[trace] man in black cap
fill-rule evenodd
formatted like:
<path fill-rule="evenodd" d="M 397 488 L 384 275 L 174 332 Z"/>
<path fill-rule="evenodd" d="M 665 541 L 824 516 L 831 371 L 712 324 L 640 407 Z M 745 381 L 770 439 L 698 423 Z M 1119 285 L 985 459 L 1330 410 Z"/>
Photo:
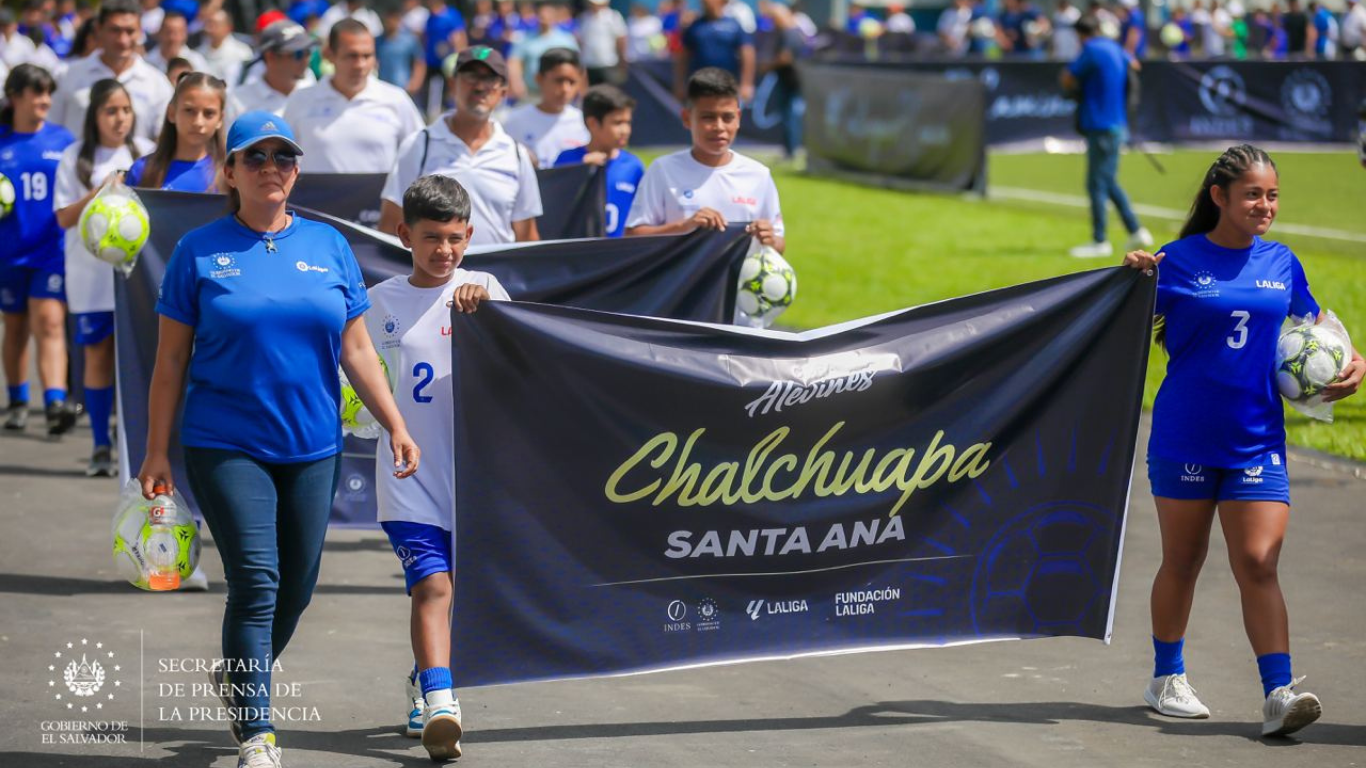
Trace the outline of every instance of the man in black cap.
<path fill-rule="evenodd" d="M 238 114 L 261 109 L 282 116 L 287 97 L 298 87 L 308 85 L 311 78 L 309 67 L 311 56 L 318 43 L 303 27 L 291 21 L 283 20 L 272 23 L 261 33 L 259 62 L 263 64 L 264 70 L 259 78 L 252 78 L 252 66 L 247 67 L 246 82 L 232 90 Z"/>
<path fill-rule="evenodd" d="M 472 245 L 540 240 L 535 220 L 543 213 L 536 173 L 528 151 L 515 142 L 491 116 L 508 92 L 508 67 L 500 52 L 482 45 L 464 49 L 450 61 L 448 90 L 454 94 L 456 109 L 407 139 L 399 148 L 397 163 L 387 178 L 382 194 L 381 231 L 394 233 L 402 216 L 402 196 L 409 186 L 423 175 L 440 174 L 456 179 L 471 195 Z"/>

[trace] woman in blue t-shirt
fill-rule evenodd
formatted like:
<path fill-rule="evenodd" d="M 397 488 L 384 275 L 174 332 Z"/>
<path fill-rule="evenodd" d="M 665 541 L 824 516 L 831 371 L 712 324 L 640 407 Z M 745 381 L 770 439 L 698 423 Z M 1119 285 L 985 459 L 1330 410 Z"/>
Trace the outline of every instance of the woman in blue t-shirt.
<path fill-rule="evenodd" d="M 226 104 L 226 84 L 221 80 L 206 73 L 192 72 L 181 77 L 177 85 L 154 151 L 149 155 L 137 159 L 128 171 L 125 181 L 130 186 L 157 189 L 205 193 L 218 191 L 218 176 L 224 162 L 224 112 Z"/>
<path fill-rule="evenodd" d="M 1210 168 L 1179 238 L 1154 256 L 1140 250 L 1125 255 L 1126 265 L 1149 270 L 1160 262 L 1156 308 L 1160 342 L 1171 357 L 1153 409 L 1148 468 L 1161 531 L 1163 558 L 1151 591 L 1155 671 L 1144 698 L 1155 711 L 1174 717 L 1205 718 L 1210 713 L 1187 682 L 1182 651 L 1197 578 L 1207 552 L 1213 518 L 1218 513 L 1241 596 L 1245 628 L 1257 659 L 1265 695 L 1263 735 L 1285 735 L 1313 723 L 1322 714 L 1319 700 L 1311 693 L 1296 693 L 1290 658 L 1288 618 L 1276 571 L 1290 510 L 1283 409 L 1275 382 L 1277 342 L 1286 317 L 1324 319 L 1298 259 L 1285 245 L 1264 239 L 1278 210 L 1278 171 L 1268 154 L 1253 146 L 1230 147 Z M 1354 395 L 1361 383 L 1366 364 L 1356 350 L 1336 381 L 1325 390 L 1326 401 Z"/>
<path fill-rule="evenodd" d="M 390 433 L 397 477 L 408 477 L 418 468 L 419 453 L 397 408 L 361 316 L 370 306 L 360 269 L 346 239 L 329 225 L 300 218 L 287 208 L 288 196 L 298 178 L 299 147 L 283 118 L 261 111 L 244 113 L 231 128 L 224 177 L 234 213 L 184 235 L 167 265 L 158 302 L 160 340 L 149 394 L 147 452 L 138 477 L 148 499 L 157 484 L 173 485 L 169 446 L 182 391 L 186 394 L 179 435 L 188 481 L 222 557 L 228 590 L 223 632 L 223 657 L 228 662 L 211 676 L 227 708 L 245 715 L 230 725 L 244 764 L 278 765 L 279 755 L 269 714 L 271 666 L 284 650 L 316 585 L 325 533 L 338 476 L 341 446 L 339 365 L 364 403 Z"/>

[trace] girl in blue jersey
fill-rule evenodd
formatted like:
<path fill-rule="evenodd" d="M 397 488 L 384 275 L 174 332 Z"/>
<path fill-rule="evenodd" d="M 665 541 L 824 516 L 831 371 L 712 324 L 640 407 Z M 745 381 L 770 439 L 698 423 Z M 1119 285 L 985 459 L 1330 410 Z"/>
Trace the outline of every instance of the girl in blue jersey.
<path fill-rule="evenodd" d="M 159 135 L 155 152 L 137 160 L 129 170 L 126 181 L 130 186 L 201 193 L 218 191 L 218 177 L 225 160 L 224 131 L 224 112 L 226 105 L 226 84 L 210 74 L 192 72 L 180 78 L 167 111 L 166 120 Z"/>
<path fill-rule="evenodd" d="M 1298 258 L 1284 245 L 1263 239 L 1278 210 L 1278 173 L 1270 157 L 1256 146 L 1232 146 L 1210 167 L 1179 238 L 1154 256 L 1139 250 L 1126 255 L 1125 264 L 1147 270 L 1161 262 L 1156 303 L 1159 339 L 1171 357 L 1153 409 L 1148 465 L 1161 531 L 1164 556 L 1151 591 L 1155 673 L 1144 694 L 1149 706 L 1168 716 L 1202 718 L 1210 715 L 1186 680 L 1182 649 L 1197 577 L 1206 555 L 1212 523 L 1217 511 L 1241 595 L 1246 630 L 1257 660 L 1265 693 L 1263 735 L 1286 735 L 1313 723 L 1322 714 L 1319 700 L 1311 693 L 1296 693 L 1291 668 L 1287 611 L 1277 578 L 1277 563 L 1290 513 L 1283 410 L 1274 380 L 1276 345 L 1286 317 L 1323 319 Z M 1341 399 L 1358 391 L 1366 365 L 1356 350 L 1337 381 L 1325 391 L 1325 400 Z"/>
<path fill-rule="evenodd" d="M 30 335 L 37 341 L 39 377 L 42 382 L 48 435 L 57 436 L 71 430 L 77 414 L 66 406 L 67 354 L 65 338 L 65 306 L 62 231 L 55 218 L 51 199 L 57 167 L 64 149 L 75 139 L 64 127 L 46 120 L 57 84 L 46 70 L 31 64 L 19 64 L 5 78 L 4 93 L 8 103 L 0 112 L 0 172 L 13 186 L 15 197 L 12 211 L 0 221 L 0 310 L 4 314 L 3 365 L 8 388 L 8 414 L 4 426 L 7 430 L 22 430 L 27 426 L 29 393 L 27 380 L 28 342 Z"/>
<path fill-rule="evenodd" d="M 239 765 L 266 768 L 281 764 L 270 715 L 271 666 L 284 651 L 316 584 L 342 449 L 338 365 L 389 435 L 397 476 L 408 477 L 418 468 L 419 452 L 394 401 L 361 315 L 370 307 L 360 268 L 345 238 L 330 226 L 298 217 L 286 205 L 297 178 L 300 149 L 284 119 L 259 110 L 242 115 L 230 130 L 224 177 L 233 213 L 183 236 L 167 266 L 156 308 L 161 316 L 157 356 L 149 394 L 147 452 L 138 478 L 148 499 L 157 484 L 173 485 L 168 447 L 183 389 L 185 398 L 179 433 L 189 483 L 222 557 L 228 591 L 222 636 L 224 664 L 211 673 L 217 691 L 232 714 L 231 731 L 240 744 Z"/>

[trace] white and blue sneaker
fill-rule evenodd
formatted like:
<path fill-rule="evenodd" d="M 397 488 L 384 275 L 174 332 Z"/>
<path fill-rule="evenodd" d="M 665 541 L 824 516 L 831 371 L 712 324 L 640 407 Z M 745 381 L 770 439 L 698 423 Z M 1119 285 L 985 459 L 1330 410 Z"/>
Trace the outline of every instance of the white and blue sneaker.
<path fill-rule="evenodd" d="M 1301 677 L 1292 681 L 1289 685 L 1277 687 L 1267 696 L 1263 707 L 1264 721 L 1262 731 L 1263 736 L 1284 736 L 1295 732 L 1317 721 L 1322 716 L 1322 707 L 1320 701 L 1314 694 L 1306 692 L 1296 694 L 1293 689 L 1305 679 Z"/>
<path fill-rule="evenodd" d="M 426 698 L 426 706 L 424 723 L 421 735 L 423 745 L 432 760 L 437 761 L 454 760 L 462 755 L 460 740 L 463 734 L 460 705 L 458 700 L 450 689 L 431 692 Z"/>
<path fill-rule="evenodd" d="M 274 732 L 265 732 L 255 735 L 240 745 L 239 752 L 238 768 L 281 768 L 281 751 L 276 745 L 276 738 Z"/>
<path fill-rule="evenodd" d="M 426 705 L 425 700 L 418 684 L 411 676 L 405 676 L 407 698 L 409 709 L 404 735 L 409 738 L 421 738 L 423 732 L 424 712 Z"/>

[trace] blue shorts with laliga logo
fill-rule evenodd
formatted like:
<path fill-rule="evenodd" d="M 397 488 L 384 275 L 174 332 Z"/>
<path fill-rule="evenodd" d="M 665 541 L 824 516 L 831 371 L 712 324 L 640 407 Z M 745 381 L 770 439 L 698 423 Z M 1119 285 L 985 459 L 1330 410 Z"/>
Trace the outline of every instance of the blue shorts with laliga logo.
<path fill-rule="evenodd" d="M 1241 468 L 1219 468 L 1149 456 L 1147 460 L 1149 478 L 1154 496 L 1187 500 L 1244 501 L 1275 501 L 1290 504 L 1288 475 L 1283 452 L 1275 451 L 1261 456 L 1261 463 Z"/>
<path fill-rule="evenodd" d="M 407 593 L 411 595 L 413 587 L 423 579 L 433 574 L 452 571 L 451 532 L 434 525 L 402 521 L 382 521 L 381 526 L 387 535 L 404 569 Z"/>

